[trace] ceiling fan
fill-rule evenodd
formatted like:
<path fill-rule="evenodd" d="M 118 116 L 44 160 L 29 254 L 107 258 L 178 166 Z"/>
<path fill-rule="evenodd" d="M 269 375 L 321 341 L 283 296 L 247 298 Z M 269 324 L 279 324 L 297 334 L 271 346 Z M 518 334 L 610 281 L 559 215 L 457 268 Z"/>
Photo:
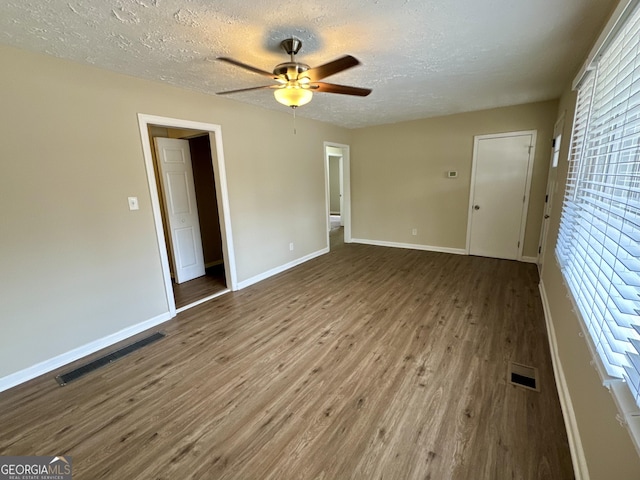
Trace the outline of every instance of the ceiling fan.
<path fill-rule="evenodd" d="M 271 73 L 227 57 L 218 57 L 219 60 L 272 79 L 278 83 L 275 84 L 220 92 L 216 94 L 223 95 L 262 89 L 273 89 L 275 98 L 279 103 L 294 108 L 304 105 L 310 102 L 313 96 L 313 92 L 333 93 L 365 97 L 371 93 L 371 89 L 340 85 L 320 81 L 320 80 L 358 65 L 361 63 L 353 56 L 347 55 L 314 68 L 306 64 L 297 61 L 295 57 L 302 47 L 302 42 L 294 37 L 281 42 L 280 46 L 290 57 L 290 61 L 277 65 Z"/>

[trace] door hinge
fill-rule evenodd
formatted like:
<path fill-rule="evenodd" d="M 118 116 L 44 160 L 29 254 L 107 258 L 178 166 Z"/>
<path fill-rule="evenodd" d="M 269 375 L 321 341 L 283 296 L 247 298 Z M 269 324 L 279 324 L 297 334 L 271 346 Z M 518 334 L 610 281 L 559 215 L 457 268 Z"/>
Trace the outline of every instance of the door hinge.
<path fill-rule="evenodd" d="M 526 196 L 527 195 L 523 196 L 523 204 L 526 200 Z"/>
<path fill-rule="evenodd" d="M 556 138 L 553 138 L 552 141 L 552 147 L 555 148 L 556 144 Z"/>
<path fill-rule="evenodd" d="M 541 251 L 541 246 L 539 246 L 538 252 L 540 255 Z"/>
<path fill-rule="evenodd" d="M 549 196 L 550 195 L 546 194 L 545 199 L 545 203 L 548 203 L 548 200 Z"/>
<path fill-rule="evenodd" d="M 518 245 L 517 243 L 518 249 L 520 246 L 520 241 L 518 241 Z"/>
<path fill-rule="evenodd" d="M 530 145 L 528 148 L 528 153 L 531 154 L 531 151 L 533 147 L 533 145 Z"/>

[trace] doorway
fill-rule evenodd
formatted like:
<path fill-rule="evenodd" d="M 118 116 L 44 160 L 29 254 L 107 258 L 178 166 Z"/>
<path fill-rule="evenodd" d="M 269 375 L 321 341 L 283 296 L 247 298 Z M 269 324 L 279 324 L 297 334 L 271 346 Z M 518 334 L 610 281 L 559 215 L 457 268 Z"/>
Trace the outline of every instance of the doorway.
<path fill-rule="evenodd" d="M 333 245 L 351 242 L 350 175 L 350 149 L 348 145 L 326 142 L 324 144 L 326 200 L 327 234 L 327 244 L 330 250 Z"/>
<path fill-rule="evenodd" d="M 149 125 L 149 134 L 152 138 L 152 145 L 158 182 L 157 183 L 170 267 L 175 304 L 178 312 L 227 290 L 225 280 L 219 214 L 217 206 L 211 146 L 208 133 L 199 130 L 166 128 L 158 125 Z"/>
<path fill-rule="evenodd" d="M 220 127 L 217 125 L 139 114 L 139 122 L 162 266 L 168 306 L 171 316 L 229 291 L 237 288 L 229 215 L 227 187 Z M 165 153 L 172 157 L 171 168 L 180 163 L 175 160 L 188 157 L 188 168 L 177 172 L 164 172 L 159 163 Z M 156 156 L 155 142 L 163 145 L 167 151 Z M 188 174 L 189 167 L 193 173 Z"/>
<path fill-rule="evenodd" d="M 536 131 L 525 131 L 474 137 L 474 149 L 467 235 L 467 254 L 514 260 L 522 260 L 523 247 L 536 137 Z"/>

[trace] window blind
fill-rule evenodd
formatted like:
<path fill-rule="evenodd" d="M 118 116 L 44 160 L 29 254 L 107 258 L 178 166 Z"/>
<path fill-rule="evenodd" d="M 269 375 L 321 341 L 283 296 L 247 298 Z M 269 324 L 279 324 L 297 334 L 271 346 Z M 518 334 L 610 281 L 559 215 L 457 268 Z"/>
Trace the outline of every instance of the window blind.
<path fill-rule="evenodd" d="M 594 64 L 592 70 L 587 73 L 579 87 L 571 144 L 567 182 L 556 251 L 565 279 L 597 353 L 608 375 L 626 381 L 637 404 L 640 408 L 640 8 L 636 8 Z"/>

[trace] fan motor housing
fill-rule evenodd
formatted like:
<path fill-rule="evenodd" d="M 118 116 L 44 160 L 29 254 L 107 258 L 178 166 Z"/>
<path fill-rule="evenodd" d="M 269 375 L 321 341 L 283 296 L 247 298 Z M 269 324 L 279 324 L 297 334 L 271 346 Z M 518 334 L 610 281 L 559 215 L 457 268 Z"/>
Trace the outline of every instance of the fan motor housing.
<path fill-rule="evenodd" d="M 309 65 L 297 62 L 288 62 L 279 64 L 275 67 L 273 71 L 274 75 L 286 77 L 289 80 L 294 80 L 298 78 L 300 74 L 310 69 Z"/>

